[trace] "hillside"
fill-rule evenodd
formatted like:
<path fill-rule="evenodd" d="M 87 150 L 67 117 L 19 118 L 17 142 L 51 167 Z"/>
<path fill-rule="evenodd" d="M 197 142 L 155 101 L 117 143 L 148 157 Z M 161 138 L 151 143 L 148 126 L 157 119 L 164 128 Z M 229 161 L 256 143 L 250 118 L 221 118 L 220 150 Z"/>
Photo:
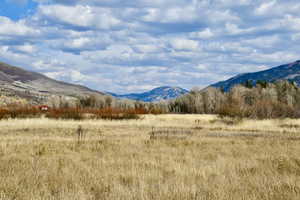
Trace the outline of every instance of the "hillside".
<path fill-rule="evenodd" d="M 71 98 L 90 95 L 104 95 L 103 93 L 96 91 L 80 85 L 72 84 L 59 81 L 49 78 L 39 73 L 27 71 L 18 67 L 12 66 L 5 63 L 0 62 L 0 91 L 2 96 L 7 96 L 27 99 L 33 102 L 42 102 L 50 97 L 58 97 L 62 96 Z"/>
<path fill-rule="evenodd" d="M 293 81 L 300 85 L 300 60 L 297 61 L 289 64 L 287 64 L 278 66 L 267 70 L 251 73 L 249 73 L 241 74 L 227 80 L 216 83 L 210 86 L 220 88 L 222 88 L 226 91 L 227 91 L 235 85 L 239 84 L 244 83 L 249 80 L 253 81 L 254 84 L 259 80 L 270 82 L 273 82 L 279 80 L 288 80 Z"/>
<path fill-rule="evenodd" d="M 188 91 L 179 87 L 178 87 L 162 86 L 164 87 L 160 87 L 153 89 L 153 90 L 142 93 L 135 93 L 120 95 L 112 93 L 108 93 L 111 95 L 118 98 L 123 98 L 135 100 L 139 101 L 150 102 L 154 102 L 158 101 L 171 99 L 176 98 L 184 94 L 188 93 Z"/>
<path fill-rule="evenodd" d="M 74 96 L 83 95 L 95 94 L 99 94 L 103 95 L 104 94 L 80 85 L 72 84 L 60 81 L 55 80 L 47 77 L 39 73 L 27 71 L 20 68 L 3 63 L 0 62 L 0 81 L 5 84 L 10 84 L 19 87 L 27 87 L 30 89 L 34 89 L 41 92 L 46 93 L 50 93 Z"/>

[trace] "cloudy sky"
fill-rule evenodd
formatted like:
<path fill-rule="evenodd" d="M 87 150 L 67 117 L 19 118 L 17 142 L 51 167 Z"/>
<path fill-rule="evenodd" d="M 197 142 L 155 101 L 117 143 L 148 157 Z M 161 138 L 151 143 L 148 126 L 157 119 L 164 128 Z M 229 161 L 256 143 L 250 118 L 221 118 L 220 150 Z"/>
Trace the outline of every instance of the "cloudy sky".
<path fill-rule="evenodd" d="M 300 0 L 146 0 L 0 0 L 0 61 L 23 67 L 29 70 L 40 72 L 53 78 L 74 83 L 83 84 L 95 89 L 120 93 L 139 92 L 165 85 L 178 86 L 189 89 L 195 86 L 204 87 L 217 81 L 223 80 L 237 74 L 265 69 L 300 59 Z"/>

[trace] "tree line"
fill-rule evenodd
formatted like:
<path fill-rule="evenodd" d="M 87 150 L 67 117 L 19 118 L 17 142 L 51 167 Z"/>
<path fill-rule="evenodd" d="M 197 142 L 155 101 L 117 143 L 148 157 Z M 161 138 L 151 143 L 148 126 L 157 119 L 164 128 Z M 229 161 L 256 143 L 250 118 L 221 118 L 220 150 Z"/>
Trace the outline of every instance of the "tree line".
<path fill-rule="evenodd" d="M 78 111 L 85 113 L 89 112 L 102 117 L 110 114 L 113 116 L 120 116 L 120 113 L 135 114 L 163 114 L 167 113 L 190 114 L 217 114 L 221 116 L 227 116 L 232 117 L 261 119 L 274 118 L 296 118 L 300 117 L 300 89 L 295 82 L 285 81 L 279 81 L 271 83 L 264 81 L 256 81 L 255 83 L 250 80 L 235 86 L 226 92 L 221 88 L 210 87 L 205 89 L 195 89 L 188 93 L 175 99 L 158 102 L 149 103 L 123 99 L 117 99 L 110 96 L 98 95 L 100 96 L 88 96 L 79 98 L 67 99 L 63 98 L 55 99 L 47 104 L 52 108 L 53 116 L 62 116 L 61 112 L 69 114 L 71 110 L 72 115 Z M 7 115 L 7 109 L 2 112 L 3 116 Z M 25 108 L 25 111 L 19 113 L 30 113 Z"/>
<path fill-rule="evenodd" d="M 208 88 L 198 91 L 192 91 L 188 94 L 171 101 L 167 104 L 170 112 L 179 113 L 211 114 L 218 114 L 223 116 L 255 118 L 261 119 L 268 118 L 276 118 L 285 117 L 296 118 L 300 116 L 300 89 L 295 82 L 285 81 L 279 81 L 272 83 L 268 83 L 265 81 L 259 81 L 254 84 L 249 80 L 244 83 L 233 87 L 229 92 L 225 92 L 221 89 L 215 88 Z"/>

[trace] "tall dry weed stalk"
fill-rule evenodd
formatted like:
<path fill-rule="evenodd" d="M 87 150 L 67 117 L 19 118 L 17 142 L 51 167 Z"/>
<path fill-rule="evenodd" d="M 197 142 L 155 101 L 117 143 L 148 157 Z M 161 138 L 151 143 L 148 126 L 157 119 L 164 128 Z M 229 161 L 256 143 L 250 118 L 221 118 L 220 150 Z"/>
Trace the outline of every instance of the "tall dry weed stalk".
<path fill-rule="evenodd" d="M 83 140 L 84 142 L 85 136 L 84 131 L 81 125 L 79 125 L 76 131 L 77 135 L 77 140 L 78 144 L 82 142 Z"/>

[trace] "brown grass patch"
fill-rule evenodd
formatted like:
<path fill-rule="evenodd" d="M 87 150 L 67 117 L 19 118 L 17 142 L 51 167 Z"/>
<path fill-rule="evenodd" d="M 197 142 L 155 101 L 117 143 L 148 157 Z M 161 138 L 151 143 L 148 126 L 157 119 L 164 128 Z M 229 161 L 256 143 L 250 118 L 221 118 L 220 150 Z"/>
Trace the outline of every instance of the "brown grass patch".
<path fill-rule="evenodd" d="M 291 120 L 287 119 L 283 121 L 269 120 L 260 121 L 246 120 L 234 126 L 223 123 L 209 123 L 215 116 L 187 115 L 147 115 L 140 120 L 115 120 L 89 119 L 82 121 L 74 120 L 34 119 L 10 119 L 0 121 L 0 199 L 19 199 L 23 200 L 40 199 L 61 199 L 65 200 L 100 199 L 143 199 L 148 200 L 167 199 L 182 200 L 198 199 L 221 200 L 237 199 L 254 200 L 281 200 L 285 199 L 294 200 L 300 199 L 300 163 L 299 159 L 300 149 L 300 141 L 289 137 L 298 137 L 297 130 L 291 129 L 287 132 L 282 132 L 289 129 L 278 127 L 282 124 L 300 124 L 300 120 Z M 77 131 L 80 124 L 86 137 L 78 144 Z M 200 118 L 203 129 L 195 130 L 195 120 Z M 170 136 L 150 140 L 149 134 L 153 131 L 155 135 Z M 221 131 L 210 131 L 209 128 L 221 128 Z M 257 130 L 258 132 L 245 132 L 246 129 Z"/>

